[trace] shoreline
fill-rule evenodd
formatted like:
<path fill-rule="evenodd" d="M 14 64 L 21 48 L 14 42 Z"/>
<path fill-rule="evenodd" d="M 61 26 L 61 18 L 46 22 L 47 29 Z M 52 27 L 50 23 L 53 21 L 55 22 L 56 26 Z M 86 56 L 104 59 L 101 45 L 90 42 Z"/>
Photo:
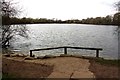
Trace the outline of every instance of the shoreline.
<path fill-rule="evenodd" d="M 24 70 L 28 70 L 27 69 L 25 65 L 27 65 L 29 67 L 34 65 L 34 63 L 36 63 L 35 65 L 40 65 L 42 64 L 43 66 L 41 68 L 37 66 L 36 66 L 37 68 L 38 69 L 39 68 L 42 72 L 42 70 L 45 65 L 48 66 L 47 69 L 48 67 L 47 71 L 44 72 L 47 72 L 43 75 L 45 75 L 49 73 L 49 75 L 46 76 L 48 76 L 52 73 L 55 67 L 56 63 L 58 63 L 57 60 L 59 61 L 60 60 L 64 62 L 65 59 L 69 59 L 70 58 L 69 62 L 70 61 L 70 62 L 74 60 L 75 59 L 79 59 L 88 60 L 90 64 L 88 69 L 94 74 L 96 78 L 118 78 L 118 67 L 117 65 L 113 65 L 112 63 L 112 65 L 106 64 L 104 62 L 102 62 L 103 59 L 98 59 L 98 60 L 96 58 L 84 57 L 76 56 L 78 57 L 72 57 L 68 55 L 67 57 L 67 55 L 65 56 L 66 55 L 59 57 L 55 57 L 49 56 L 43 59 L 38 59 L 28 58 L 28 60 L 25 60 L 25 57 L 7 57 L 3 56 L 3 67 L 1 68 L 4 68 L 3 72 L 6 71 L 7 68 L 5 68 L 6 65 L 4 64 L 8 64 L 11 69 L 11 71 L 13 67 L 17 67 L 19 69 L 22 64 L 23 66 L 21 67 L 24 67 Z M 15 73 L 15 71 L 19 73 L 20 74 L 23 72 L 16 69 L 16 70 L 12 72 Z M 36 69 L 31 67 L 30 69 L 34 69 L 32 70 L 34 74 L 34 71 L 36 70 Z M 41 74 L 42 75 L 40 71 L 38 70 L 36 72 Z M 10 64 L 12 64 L 16 65 L 12 67 L 12 65 L 10 67 Z M 77 65 L 80 63 L 76 63 L 73 65 Z M 105 64 L 102 64 L 99 62 L 100 61 L 101 60 L 101 62 Z M 70 65 L 72 63 L 66 62 Z M 63 63 L 59 64 L 59 66 L 63 65 L 61 64 Z M 9 59 L 8 61 L 4 59 Z M 55 62 L 53 66 L 53 63 L 55 61 L 57 62 Z M 71 67 L 69 66 L 69 68 L 73 68 Z M 31 74 L 31 75 L 35 75 L 33 74 Z M 73 60 L 71 59 L 74 58 Z M 49 61 L 52 60 L 51 62 Z M 39 77 L 40 77 L 40 76 L 36 76 Z M 43 77 L 45 76 L 42 76 Z"/>

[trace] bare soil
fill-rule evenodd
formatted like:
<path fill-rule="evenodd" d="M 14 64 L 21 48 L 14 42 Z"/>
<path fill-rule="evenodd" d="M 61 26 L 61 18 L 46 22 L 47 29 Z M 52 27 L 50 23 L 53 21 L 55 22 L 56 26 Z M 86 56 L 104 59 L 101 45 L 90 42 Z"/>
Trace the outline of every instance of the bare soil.
<path fill-rule="evenodd" d="M 108 78 L 112 80 L 120 80 L 118 79 L 119 77 L 118 72 L 119 70 L 117 66 L 112 66 L 102 65 L 92 60 L 88 60 L 79 58 L 72 58 L 74 57 L 70 58 L 66 57 L 61 58 L 61 57 L 49 59 L 50 58 L 46 59 L 30 60 L 24 60 L 24 58 L 20 58 L 18 57 L 12 58 L 15 60 L 6 59 L 4 56 L 2 59 L 2 68 L 3 74 L 13 75 L 18 78 L 40 78 L 49 77 L 52 73 L 57 71 L 58 72 L 66 73 L 67 71 L 67 74 L 71 75 L 71 71 L 72 73 L 73 74 L 72 70 L 76 72 L 77 70 L 81 71 L 82 69 L 80 68 L 84 68 L 84 70 L 89 69 L 89 71 L 91 71 L 95 76 L 95 78 L 99 78 L 101 80 L 103 80 L 103 79 L 100 78 L 106 78 L 104 80 L 109 80 L 108 79 Z M 86 63 L 90 62 L 89 63 L 89 64 Z M 86 64 L 86 66 L 83 65 Z M 78 73 L 77 71 L 76 75 Z M 76 68 L 71 68 L 74 67 Z"/>
<path fill-rule="evenodd" d="M 42 64 L 30 63 L 22 61 L 10 60 L 11 59 L 2 58 L 2 68 L 3 74 L 6 74 L 14 78 L 42 78 L 46 77 L 51 74 L 52 70 L 53 70 L 53 66 L 46 65 Z"/>
<path fill-rule="evenodd" d="M 119 70 L 118 66 L 113 66 L 115 65 L 111 66 L 113 65 L 109 66 L 111 65 L 103 65 L 94 61 L 95 60 L 90 60 L 90 64 L 92 65 L 89 66 L 89 70 L 94 73 L 94 74 L 96 77 L 97 78 L 108 78 L 114 80 L 115 78 L 115 80 L 119 78 L 120 80 L 119 74 Z"/>

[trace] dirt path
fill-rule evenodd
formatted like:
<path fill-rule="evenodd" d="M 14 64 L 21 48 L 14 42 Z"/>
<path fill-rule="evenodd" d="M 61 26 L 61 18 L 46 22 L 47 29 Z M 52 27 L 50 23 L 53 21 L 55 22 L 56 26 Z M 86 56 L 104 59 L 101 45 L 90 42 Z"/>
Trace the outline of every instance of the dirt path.
<path fill-rule="evenodd" d="M 47 77 L 50 78 L 95 78 L 94 74 L 93 73 L 88 70 L 90 69 L 88 69 L 90 65 L 89 60 L 85 59 L 70 57 L 57 57 L 59 58 L 54 58 L 41 60 L 37 59 L 39 60 L 34 60 L 28 61 L 26 62 L 31 62 L 38 63 L 47 64 L 54 65 L 53 72 Z"/>
<path fill-rule="evenodd" d="M 42 59 L 26 60 L 25 61 L 23 57 L 5 57 L 5 60 L 4 57 L 2 61 L 3 63 L 3 68 L 2 66 L 3 72 L 9 73 L 8 74 L 12 72 L 14 74 L 16 74 L 16 76 L 24 78 L 42 78 L 40 77 L 49 78 L 64 78 L 68 79 L 73 78 L 71 79 L 78 78 L 87 78 L 91 79 L 96 78 L 110 78 L 111 80 L 115 78 L 118 78 L 114 80 L 118 80 L 119 76 L 118 75 L 119 68 L 116 66 L 112 66 L 102 65 L 98 63 L 93 60 L 80 58 L 72 57 L 62 57 L 52 58 Z M 49 66 L 46 66 L 47 65 Z M 32 74 L 29 74 L 30 73 Z"/>
<path fill-rule="evenodd" d="M 0 80 L 2 77 L 2 54 L 0 52 Z"/>

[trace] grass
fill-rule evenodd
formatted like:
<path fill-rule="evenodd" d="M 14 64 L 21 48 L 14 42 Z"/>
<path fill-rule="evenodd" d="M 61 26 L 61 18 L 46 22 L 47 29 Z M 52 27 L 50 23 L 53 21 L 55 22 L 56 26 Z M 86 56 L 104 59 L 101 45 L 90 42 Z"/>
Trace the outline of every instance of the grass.
<path fill-rule="evenodd" d="M 91 57 L 86 57 L 88 58 L 84 57 L 86 59 L 88 59 L 96 62 L 102 64 L 100 65 L 111 66 L 116 66 L 120 67 L 120 59 L 116 60 L 117 59 L 113 60 L 110 60 L 102 58 L 97 58 L 93 57 L 95 58 Z"/>
<path fill-rule="evenodd" d="M 73 57 L 83 58 L 84 59 L 88 59 L 92 61 L 94 61 L 101 64 L 101 65 L 110 66 L 115 66 L 120 67 L 120 59 L 116 60 L 116 59 L 114 60 L 110 60 L 102 58 L 99 58 L 87 56 L 74 56 L 73 54 Z M 61 57 L 65 56 L 69 56 L 68 57 L 72 55 L 64 55 L 64 53 Z"/>
<path fill-rule="evenodd" d="M 119 66 L 120 68 L 120 59 L 118 60 L 108 60 L 100 58 L 96 59 L 95 61 L 103 65 L 104 65 L 117 66 Z"/>
<path fill-rule="evenodd" d="M 12 75 L 2 74 L 2 80 L 12 80 L 12 78 L 16 78 Z"/>

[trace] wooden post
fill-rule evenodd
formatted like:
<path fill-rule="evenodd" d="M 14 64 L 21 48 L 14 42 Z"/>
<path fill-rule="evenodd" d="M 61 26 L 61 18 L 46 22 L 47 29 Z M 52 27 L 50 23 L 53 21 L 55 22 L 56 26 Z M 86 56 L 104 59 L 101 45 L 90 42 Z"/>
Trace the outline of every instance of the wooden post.
<path fill-rule="evenodd" d="M 64 54 L 67 54 L 67 48 L 65 46 L 64 50 Z"/>
<path fill-rule="evenodd" d="M 30 57 L 32 57 L 32 50 L 30 50 Z"/>
<path fill-rule="evenodd" d="M 96 57 L 99 58 L 99 50 L 96 50 Z"/>

